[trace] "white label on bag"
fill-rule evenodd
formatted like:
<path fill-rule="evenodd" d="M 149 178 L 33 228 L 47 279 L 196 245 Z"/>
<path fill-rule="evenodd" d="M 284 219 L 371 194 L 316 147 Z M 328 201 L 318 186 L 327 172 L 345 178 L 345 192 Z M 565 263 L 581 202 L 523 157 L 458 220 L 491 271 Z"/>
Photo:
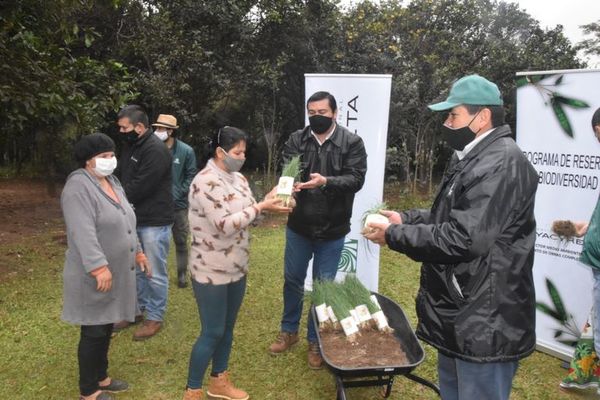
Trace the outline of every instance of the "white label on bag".
<path fill-rule="evenodd" d="M 333 323 L 338 322 L 338 320 L 335 315 L 331 306 L 327 306 L 327 312 L 329 316 L 329 317 Z"/>
<path fill-rule="evenodd" d="M 359 305 L 355 307 L 355 310 L 361 323 L 364 322 L 371 320 L 371 314 L 370 314 L 366 305 Z"/>
<path fill-rule="evenodd" d="M 360 322 L 359 317 L 355 309 L 354 309 L 349 310 L 349 311 L 351 315 L 354 319 L 356 324 L 359 324 L 361 321 Z"/>
<path fill-rule="evenodd" d="M 325 322 L 329 320 L 329 316 L 327 312 L 327 307 L 325 303 L 322 304 L 317 306 L 316 305 L 315 309 L 317 316 L 319 322 L 321 323 Z"/>
<path fill-rule="evenodd" d="M 373 303 L 381 310 L 381 306 L 379 304 L 377 299 L 375 295 L 371 295 L 370 298 Z"/>
<path fill-rule="evenodd" d="M 354 334 L 358 332 L 358 328 L 355 322 L 353 317 L 350 316 L 340 321 L 341 324 L 343 329 L 346 336 L 349 336 Z"/>
<path fill-rule="evenodd" d="M 378 329 L 381 330 L 386 329 L 384 328 L 389 327 L 387 319 L 382 311 L 378 311 L 378 312 L 372 314 L 373 319 L 376 321 Z"/>
<path fill-rule="evenodd" d="M 290 177 L 283 176 L 279 178 L 277 189 L 277 194 L 280 195 L 291 195 L 293 190 L 294 178 Z"/>

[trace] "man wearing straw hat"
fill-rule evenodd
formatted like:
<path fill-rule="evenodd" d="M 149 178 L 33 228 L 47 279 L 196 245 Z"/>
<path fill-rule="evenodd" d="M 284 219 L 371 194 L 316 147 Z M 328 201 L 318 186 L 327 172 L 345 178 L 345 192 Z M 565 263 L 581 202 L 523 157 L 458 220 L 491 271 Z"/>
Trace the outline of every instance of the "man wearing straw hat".
<path fill-rule="evenodd" d="M 188 145 L 176 137 L 178 127 L 176 116 L 165 114 L 160 114 L 157 119 L 156 123 L 151 125 L 155 127 L 154 134 L 163 141 L 171 151 L 173 159 L 172 164 L 172 191 L 175 208 L 174 215 L 174 223 L 172 229 L 173 240 L 176 248 L 176 258 L 178 282 L 178 287 L 183 288 L 187 287 L 186 273 L 187 275 L 189 226 L 188 219 L 188 194 L 190 185 L 197 171 L 196 159 L 193 149 Z"/>
<path fill-rule="evenodd" d="M 519 360 L 531 354 L 535 348 L 535 294 L 532 271 L 536 233 L 533 205 L 539 177 L 512 138 L 510 127 L 504 124 L 503 102 L 497 85 L 478 75 L 469 75 L 455 82 L 446 101 L 428 106 L 432 111 L 449 111 L 442 129 L 443 138 L 455 152 L 430 210 L 410 210 L 400 213 L 389 211 L 381 212 L 389 218 L 389 223 L 369 224 L 373 231 L 367 238 L 422 262 L 420 286 L 416 301 L 418 319 L 417 335 L 438 350 L 438 370 L 441 395 L 444 400 L 508 400 Z"/>

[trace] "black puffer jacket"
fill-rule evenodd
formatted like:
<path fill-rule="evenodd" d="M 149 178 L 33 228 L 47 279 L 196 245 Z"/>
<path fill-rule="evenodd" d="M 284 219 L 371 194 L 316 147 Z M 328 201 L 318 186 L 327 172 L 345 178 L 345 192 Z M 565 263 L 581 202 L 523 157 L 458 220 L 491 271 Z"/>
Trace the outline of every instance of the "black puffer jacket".
<path fill-rule="evenodd" d="M 171 188 L 172 179 L 171 170 L 172 159 L 171 152 L 164 143 L 153 134 L 151 130 L 148 130 L 132 144 L 126 143 L 118 161 L 118 167 L 115 173 L 120 179 L 128 199 L 134 208 L 138 226 L 163 226 L 172 224 L 174 219 L 174 206 Z"/>
<path fill-rule="evenodd" d="M 535 348 L 535 296 L 532 272 L 535 238 L 534 200 L 539 176 L 510 136 L 510 127 L 503 126 L 494 130 L 460 161 L 454 156 L 454 162 L 445 175 L 430 211 L 412 210 L 401 214 L 404 224 L 390 226 L 386 232 L 386 240 L 390 248 L 406 254 L 413 259 L 422 262 L 420 287 L 417 298 L 418 336 L 446 355 L 473 362 L 500 362 L 517 360 L 530 354 Z"/>
<path fill-rule="evenodd" d="M 295 155 L 301 154 L 302 182 L 310 180 L 310 173 L 319 173 L 327 178 L 326 186 L 319 188 L 303 190 L 296 194 L 297 205 L 289 216 L 287 226 L 295 232 L 313 240 L 332 240 L 341 238 L 350 231 L 350 221 L 355 193 L 362 188 L 367 168 L 367 156 L 362 138 L 338 124 L 331 137 L 320 146 L 308 127 L 291 134 L 284 147 L 283 152 L 284 163 L 288 161 Z"/>

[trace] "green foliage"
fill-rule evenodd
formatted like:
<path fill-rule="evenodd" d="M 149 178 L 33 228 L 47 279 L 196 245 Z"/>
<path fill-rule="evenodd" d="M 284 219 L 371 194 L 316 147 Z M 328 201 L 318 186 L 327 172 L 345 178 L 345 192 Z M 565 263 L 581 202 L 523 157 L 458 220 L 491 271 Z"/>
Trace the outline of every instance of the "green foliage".
<path fill-rule="evenodd" d="M 300 155 L 299 155 L 292 157 L 287 164 L 283 167 L 282 171 L 281 176 L 286 177 L 291 177 L 295 179 L 297 179 L 300 173 Z"/>
<path fill-rule="evenodd" d="M 6 61 L 0 67 L 0 159 L 16 163 L 37 161 L 46 166 L 45 150 L 52 154 L 67 153 L 75 137 L 99 129 L 114 126 L 114 110 L 133 99 L 147 108 L 152 119 L 160 113 L 172 113 L 179 119 L 179 137 L 200 151 L 216 128 L 226 124 L 243 127 L 252 137 L 246 168 L 263 171 L 267 184 L 275 181 L 280 149 L 290 133 L 304 125 L 304 73 L 388 73 L 393 75 L 388 144 L 394 150 L 386 173 L 410 185 L 411 192 L 423 189 L 432 192 L 431 181 L 443 170 L 448 153 L 437 133 L 443 117 L 430 114 L 424 106 L 445 96 L 452 82 L 468 73 L 479 73 L 498 83 L 505 96 L 509 124 L 514 124 L 514 73 L 521 70 L 581 68 L 575 49 L 564 36 L 561 25 L 547 30 L 514 3 L 490 0 L 429 0 L 364 2 L 342 8 L 338 0 L 231 0 L 204 2 L 185 0 L 115 0 L 109 1 L 87 0 L 26 0 L 4 4 L 0 16 L 0 57 Z M 57 156 L 50 164 L 61 164 L 67 156 Z M 556 98 L 558 106 L 578 107 Z M 596 34 L 598 24 L 590 24 L 589 33 Z"/>
<path fill-rule="evenodd" d="M 350 294 L 349 298 L 351 299 L 354 307 L 361 305 L 365 305 L 368 309 L 371 314 L 380 310 L 378 306 L 370 299 L 371 293 L 360 281 L 355 274 L 347 274 L 344 280 L 343 285 L 346 293 Z"/>

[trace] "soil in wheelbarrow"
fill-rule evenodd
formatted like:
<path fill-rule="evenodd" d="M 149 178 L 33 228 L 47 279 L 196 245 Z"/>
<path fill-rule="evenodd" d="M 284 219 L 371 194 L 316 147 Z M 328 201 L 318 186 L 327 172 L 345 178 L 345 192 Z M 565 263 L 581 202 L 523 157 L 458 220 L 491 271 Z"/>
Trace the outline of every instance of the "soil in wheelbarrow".
<path fill-rule="evenodd" d="M 409 363 L 406 353 L 402 349 L 401 344 L 393 334 L 385 333 L 375 330 L 361 331 L 355 342 L 350 342 L 343 332 L 320 332 L 321 343 L 323 351 L 329 362 L 337 367 L 350 368 L 399 366 L 408 365 Z"/>

